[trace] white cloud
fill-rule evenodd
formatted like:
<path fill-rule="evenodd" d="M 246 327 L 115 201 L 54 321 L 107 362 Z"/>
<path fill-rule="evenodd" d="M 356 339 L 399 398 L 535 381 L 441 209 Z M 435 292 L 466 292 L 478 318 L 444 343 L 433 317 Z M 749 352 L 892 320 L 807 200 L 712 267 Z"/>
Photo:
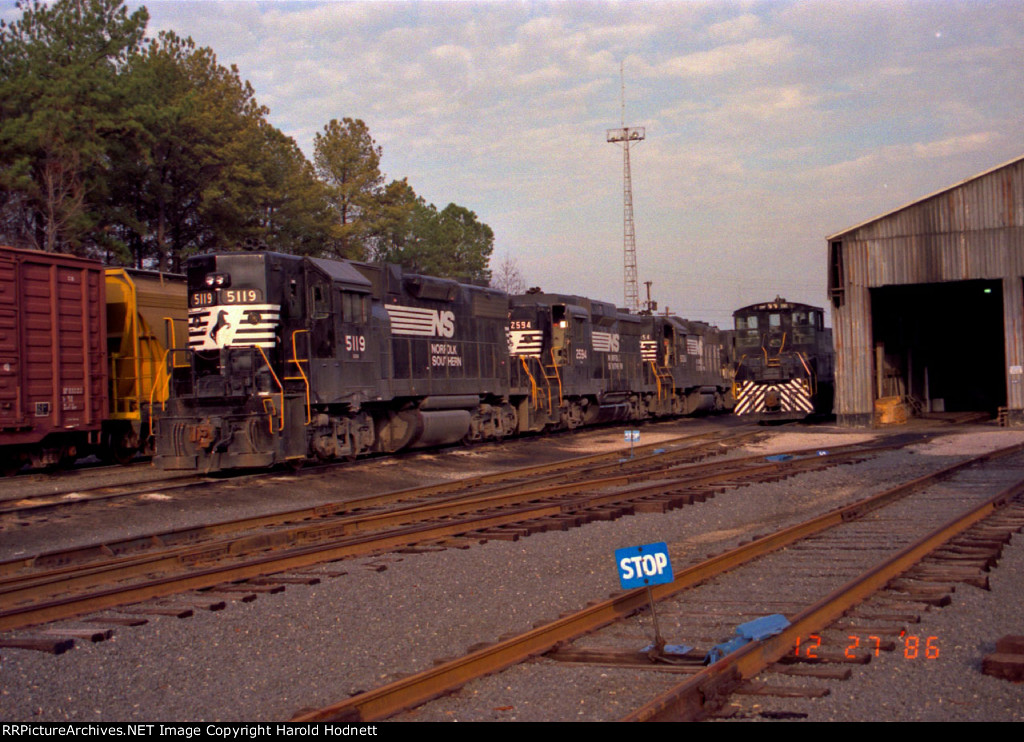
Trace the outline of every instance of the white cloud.
<path fill-rule="evenodd" d="M 651 75 L 689 77 L 708 77 L 750 69 L 770 68 L 788 61 L 795 54 L 792 39 L 786 36 L 773 38 L 754 39 L 740 43 L 724 44 L 709 50 L 676 56 L 651 68 Z"/>
<path fill-rule="evenodd" d="M 1024 5 L 1000 1 L 981 10 L 966 0 L 937 3 L 817 2 L 542 2 L 428 3 L 151 2 L 152 31 L 169 27 L 215 49 L 222 64 L 237 63 L 278 125 L 311 154 L 312 136 L 332 118 L 363 118 L 383 150 L 388 178 L 404 178 L 430 202 L 466 204 L 495 229 L 499 253 L 508 246 L 524 252 L 523 271 L 537 276 L 558 270 L 569 250 L 589 249 L 605 266 L 597 277 L 569 276 L 559 289 L 619 300 L 621 292 L 622 151 L 604 141 L 605 129 L 620 125 L 620 64 L 624 64 L 627 124 L 647 127 L 647 138 L 632 160 L 641 272 L 683 262 L 675 275 L 659 272 L 657 288 L 675 306 L 685 312 L 684 301 L 719 307 L 761 300 L 767 282 L 783 283 L 809 265 L 824 274 L 823 236 L 1021 154 L 1017 133 L 1024 118 L 1024 95 L 1019 86 L 1020 39 L 1024 34 Z M 737 282 L 716 278 L 757 260 L 761 266 L 757 295 L 738 295 Z"/>

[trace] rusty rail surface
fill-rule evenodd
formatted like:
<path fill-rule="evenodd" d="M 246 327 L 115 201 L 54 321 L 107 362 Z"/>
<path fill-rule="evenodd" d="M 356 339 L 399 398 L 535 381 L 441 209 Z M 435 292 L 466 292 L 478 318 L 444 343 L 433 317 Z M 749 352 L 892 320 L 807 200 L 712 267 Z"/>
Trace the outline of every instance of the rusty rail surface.
<path fill-rule="evenodd" d="M 892 557 L 798 614 L 784 631 L 768 639 L 752 642 L 714 664 L 625 717 L 621 721 L 694 721 L 703 718 L 718 708 L 735 688 L 791 652 L 799 637 L 820 631 L 940 546 L 1003 507 L 1024 491 L 1024 478 L 993 497 L 932 532 Z"/>
<path fill-rule="evenodd" d="M 88 487 L 77 487 L 70 491 L 51 492 L 28 495 L 18 494 L 11 496 L 0 494 L 0 515 L 23 514 L 97 502 L 152 492 L 154 488 L 162 490 L 181 489 L 230 481 L 234 483 L 280 475 L 280 471 L 271 470 L 263 472 L 231 475 L 222 479 L 194 473 L 166 474 L 150 481 L 121 484 L 105 484 Z M 575 469 L 581 466 L 594 466 L 621 458 L 621 450 L 597 454 L 590 454 L 505 472 L 469 477 L 465 482 L 469 486 L 500 482 L 516 476 L 536 477 L 543 474 Z M 708 432 L 671 438 L 659 443 L 644 444 L 635 448 L 637 462 L 649 458 L 656 449 L 693 443 L 691 448 L 683 448 L 670 452 L 676 454 L 704 447 L 735 444 L 761 434 L 750 430 L 737 432 L 730 430 Z M 292 476 L 316 476 L 331 472 L 338 467 L 351 467 L 353 462 L 330 462 L 311 466 L 299 473 L 293 471 Z M 459 482 L 447 482 L 442 484 L 413 488 L 407 491 L 411 497 L 424 496 L 439 488 L 443 491 L 457 487 Z M 373 463 L 374 459 L 367 459 L 358 463 Z M 417 456 L 419 452 L 404 455 Z"/>
<path fill-rule="evenodd" d="M 374 721 L 383 719 L 457 689 L 470 680 L 487 675 L 551 650 L 560 643 L 570 641 L 627 616 L 648 604 L 647 588 L 640 588 L 612 598 L 518 636 L 497 643 L 463 657 L 320 709 L 299 714 L 292 721 Z M 811 519 L 734 549 L 678 572 L 674 582 L 650 588 L 655 600 L 666 598 L 764 555 L 849 520 L 853 520 L 924 487 L 944 479 L 967 467 L 1024 451 L 1024 444 L 1018 444 L 974 457 L 874 495 L 860 502 Z M 714 676 L 704 672 L 679 688 L 678 695 L 684 708 L 696 698 L 710 697 L 725 691 L 743 677 L 741 669 L 731 670 L 722 665 Z M 771 641 L 771 652 L 765 651 L 762 656 L 770 656 L 781 647 L 778 657 L 790 650 L 800 631 L 806 632 L 809 620 L 821 621 L 831 611 L 814 606 L 793 621 L 799 628 L 786 633 L 786 640 Z M 656 718 L 662 707 L 676 707 L 670 699 L 663 697 L 653 702 L 658 708 L 642 718 Z M 995 503 L 1007 500 L 1011 496 L 1007 490 L 988 502 Z M 872 581 L 883 584 L 892 578 L 882 579 L 883 569 Z M 729 658 L 744 657 L 756 649 L 749 648 Z"/>
<path fill-rule="evenodd" d="M 810 468 L 820 468 L 891 446 L 876 446 L 766 465 L 759 456 L 728 461 L 728 472 L 714 472 L 715 466 L 681 467 L 673 470 L 675 478 L 663 478 L 653 484 L 633 485 L 638 473 L 508 493 L 487 493 L 385 513 L 351 517 L 320 523 L 306 523 L 280 531 L 249 534 L 230 539 L 111 558 L 88 566 L 61 566 L 43 573 L 11 574 L 0 583 L 0 630 L 14 629 L 131 603 L 345 558 L 382 552 L 419 543 L 436 541 L 477 531 L 626 502 L 668 490 L 755 476 L 788 476 Z M 612 490 L 566 498 L 584 488 L 603 488 Z"/>

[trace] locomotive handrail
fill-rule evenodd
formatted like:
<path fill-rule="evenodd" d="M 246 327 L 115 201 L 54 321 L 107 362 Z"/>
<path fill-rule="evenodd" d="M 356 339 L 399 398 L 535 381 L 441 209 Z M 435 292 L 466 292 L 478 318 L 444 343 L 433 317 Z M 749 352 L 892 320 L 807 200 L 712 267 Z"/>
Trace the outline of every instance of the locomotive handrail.
<path fill-rule="evenodd" d="M 672 374 L 667 371 L 664 372 L 660 371 L 655 360 L 647 361 L 651 366 L 652 370 L 657 386 L 658 401 L 663 399 L 662 395 L 663 379 L 666 380 L 672 379 Z M 670 392 L 667 391 L 665 395 L 666 399 L 670 395 Z"/>
<path fill-rule="evenodd" d="M 804 354 L 798 351 L 795 354 L 800 361 L 808 375 L 809 383 L 809 390 L 812 394 L 816 394 L 816 376 L 813 370 L 807 364 Z"/>
<path fill-rule="evenodd" d="M 562 381 L 561 381 L 559 368 L 555 354 L 555 349 L 551 347 L 550 351 L 552 356 L 553 366 L 555 372 L 554 377 L 558 383 L 558 395 L 559 407 L 563 402 L 563 398 Z M 549 406 L 550 404 L 550 389 L 549 391 Z"/>
<path fill-rule="evenodd" d="M 284 429 L 284 387 L 274 370 L 267 356 L 260 345 L 254 345 L 263 358 L 272 377 L 280 390 L 280 423 L 278 428 L 278 432 Z M 273 419 L 272 416 L 268 418 L 270 433 L 273 434 Z"/>
<path fill-rule="evenodd" d="M 150 410 L 148 423 L 149 431 L 149 435 L 153 436 L 153 418 L 154 396 L 162 373 L 167 373 L 168 393 L 168 398 L 170 394 L 170 374 L 167 370 L 167 358 L 169 354 L 172 354 L 173 348 L 167 348 L 164 353 L 158 372 L 151 387 L 149 405 Z M 166 398 L 160 402 L 162 406 L 161 411 L 166 411 Z"/>
<path fill-rule="evenodd" d="M 524 369 L 531 383 L 531 395 L 533 402 L 533 406 L 536 410 L 538 406 L 538 386 L 534 377 L 528 366 L 527 359 L 525 356 L 519 356 Z"/>
<path fill-rule="evenodd" d="M 165 324 L 165 332 L 168 332 L 168 324 L 169 326 L 169 337 L 165 347 L 169 350 L 175 349 L 176 339 L 176 335 L 174 326 L 175 322 L 174 317 L 163 317 Z M 184 368 L 189 366 L 189 364 L 176 365 L 172 354 L 172 368 Z"/>
<path fill-rule="evenodd" d="M 786 338 L 787 333 L 783 332 L 782 335 L 782 341 L 773 358 L 769 358 L 767 349 L 764 342 L 762 342 L 762 350 L 765 356 L 765 364 L 767 368 L 772 365 L 779 366 L 779 359 L 781 356 L 785 346 Z"/>
<path fill-rule="evenodd" d="M 296 336 L 300 333 L 308 333 L 309 331 L 305 329 L 294 330 L 291 337 L 293 356 L 290 362 L 296 364 L 299 370 L 300 376 L 283 377 L 286 380 L 302 380 L 304 385 L 305 391 L 307 418 L 306 425 L 311 425 L 311 404 L 310 385 L 308 377 L 302 367 L 303 362 L 309 363 L 309 358 L 299 359 L 297 353 Z"/>

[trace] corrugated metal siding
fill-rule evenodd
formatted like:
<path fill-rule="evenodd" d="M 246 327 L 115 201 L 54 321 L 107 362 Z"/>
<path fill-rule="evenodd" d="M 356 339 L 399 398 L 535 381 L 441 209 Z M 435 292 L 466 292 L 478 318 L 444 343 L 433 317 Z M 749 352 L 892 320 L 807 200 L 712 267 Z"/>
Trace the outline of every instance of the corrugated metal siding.
<path fill-rule="evenodd" d="M 1024 280 L 1018 277 L 1008 277 L 1003 279 L 1004 315 L 1004 331 L 1006 342 L 1007 390 L 1007 407 L 1012 410 L 1024 410 L 1024 346 Z"/>
<path fill-rule="evenodd" d="M 874 365 L 871 344 L 871 310 L 869 288 L 887 285 L 913 284 L 982 279 L 1003 279 L 1005 341 L 1008 371 L 1007 398 L 1010 409 L 1024 409 L 1024 379 L 1012 380 L 1008 367 L 1024 364 L 1021 276 L 1024 276 L 1024 157 L 875 219 L 829 237 L 830 255 L 835 255 L 834 243 L 841 243 L 842 274 L 841 307 L 832 306 L 837 370 L 836 413 L 851 422 L 872 414 Z"/>

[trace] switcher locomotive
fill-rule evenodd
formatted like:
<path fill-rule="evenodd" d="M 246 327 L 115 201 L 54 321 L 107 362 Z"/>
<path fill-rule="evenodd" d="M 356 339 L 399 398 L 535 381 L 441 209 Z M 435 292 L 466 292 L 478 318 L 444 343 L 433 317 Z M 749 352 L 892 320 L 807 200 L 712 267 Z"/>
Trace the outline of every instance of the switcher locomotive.
<path fill-rule="evenodd" d="M 634 315 L 583 297 L 534 293 L 512 297 L 498 290 L 403 272 L 399 266 L 327 260 L 271 253 L 238 253 L 196 256 L 185 263 L 189 289 L 189 344 L 170 353 L 170 401 L 158 421 L 155 463 L 165 469 L 223 469 L 267 466 L 314 457 L 328 459 L 454 443 L 494 440 L 532 431 L 573 428 L 610 420 L 635 420 L 723 407 L 730 393 L 722 372 L 720 340 L 716 328 L 671 317 Z"/>
<path fill-rule="evenodd" d="M 834 373 L 831 329 L 824 327 L 823 308 L 787 301 L 779 296 L 774 301 L 751 305 L 734 311 L 735 329 L 733 340 L 735 413 L 763 421 L 780 421 L 802 419 L 816 412 L 826 414 L 831 413 L 834 387 Z"/>

